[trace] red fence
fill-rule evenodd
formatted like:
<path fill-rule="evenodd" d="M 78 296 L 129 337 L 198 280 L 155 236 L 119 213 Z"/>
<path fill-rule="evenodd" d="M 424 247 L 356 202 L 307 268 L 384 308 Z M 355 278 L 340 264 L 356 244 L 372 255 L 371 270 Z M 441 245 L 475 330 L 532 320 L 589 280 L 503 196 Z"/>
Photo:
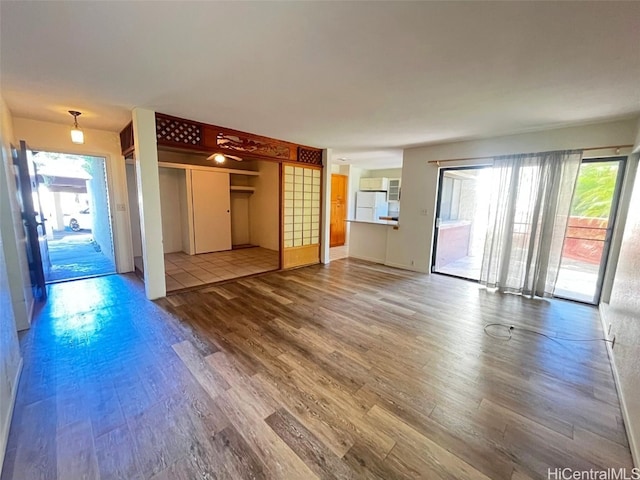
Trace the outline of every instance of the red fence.
<path fill-rule="evenodd" d="M 588 217 L 570 217 L 563 252 L 563 256 L 569 258 L 583 261 L 594 264 L 599 264 L 602 256 L 606 230 L 608 223 L 608 219 Z"/>

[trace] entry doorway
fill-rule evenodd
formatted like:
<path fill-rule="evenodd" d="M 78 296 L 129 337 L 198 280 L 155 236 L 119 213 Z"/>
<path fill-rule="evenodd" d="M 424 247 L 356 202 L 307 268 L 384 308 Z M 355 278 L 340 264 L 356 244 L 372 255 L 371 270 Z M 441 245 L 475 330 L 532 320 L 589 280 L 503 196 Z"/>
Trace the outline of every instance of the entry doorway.
<path fill-rule="evenodd" d="M 37 190 L 33 192 L 34 198 L 40 200 L 39 222 L 43 223 L 46 237 L 49 264 L 44 270 L 46 283 L 51 283 L 116 273 L 115 258 L 105 158 L 101 157 L 38 151 L 31 156 L 36 174 Z"/>
<path fill-rule="evenodd" d="M 442 168 L 440 174 L 436 218 L 436 223 L 432 261 L 432 272 L 439 273 L 479 282 L 486 235 L 491 192 L 489 188 L 492 171 L 491 166 L 474 166 L 470 167 Z"/>

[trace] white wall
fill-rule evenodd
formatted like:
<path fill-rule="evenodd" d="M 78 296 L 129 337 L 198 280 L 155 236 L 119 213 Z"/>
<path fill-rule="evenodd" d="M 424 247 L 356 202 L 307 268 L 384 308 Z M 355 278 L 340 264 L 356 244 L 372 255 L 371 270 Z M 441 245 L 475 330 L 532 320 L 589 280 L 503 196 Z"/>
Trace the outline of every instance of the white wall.
<path fill-rule="evenodd" d="M 348 202 L 347 209 L 348 213 L 347 218 L 350 219 L 355 219 L 356 203 L 356 192 L 359 191 L 359 186 L 360 180 L 364 171 L 361 167 L 351 166 L 349 171 L 348 194 Z"/>
<path fill-rule="evenodd" d="M 259 175 L 254 181 L 255 191 L 251 196 L 249 200 L 250 232 L 251 243 L 269 249 L 279 251 L 280 224 L 279 219 L 279 184 L 280 180 L 278 163 L 269 161 L 257 161 Z"/>
<path fill-rule="evenodd" d="M 231 215 L 231 225 L 232 245 L 243 245 L 251 243 L 250 226 L 250 198 L 251 194 L 247 192 L 232 191 L 230 195 Z"/>
<path fill-rule="evenodd" d="M 98 130 L 84 129 L 85 141 L 84 145 L 78 145 L 71 142 L 69 131 L 70 125 L 51 123 L 22 118 L 14 118 L 14 136 L 16 141 L 25 140 L 33 150 L 99 156 L 106 158 L 107 176 L 109 187 L 110 206 L 113 218 L 112 222 L 117 271 L 121 273 L 134 270 L 129 215 L 129 211 L 124 158 L 121 154 L 120 138 L 118 133 Z"/>
<path fill-rule="evenodd" d="M 601 304 L 601 310 L 605 331 L 611 326 L 611 336 L 615 335 L 616 342 L 612 352 L 612 361 L 625 417 L 625 424 L 636 466 L 640 464 L 640 294 L 640 208 L 640 170 L 636 175 L 632 201 L 633 206 L 629 211 L 620 256 L 609 304 Z"/>
<path fill-rule="evenodd" d="M 12 301 L 4 254 L 4 245 L 0 236 L 0 367 L 0 471 L 1 473 L 8 436 L 21 367 L 21 359 L 13 310 Z M 5 185 L 0 185 L 3 190 Z"/>
<path fill-rule="evenodd" d="M 1 121 L 1 134 L 2 162 L 0 170 L 0 182 L 6 187 L 3 191 L 3 197 L 0 201 L 0 229 L 5 251 L 5 259 L 11 294 L 16 326 L 19 331 L 29 328 L 34 304 L 27 254 L 27 241 L 17 198 L 15 176 L 11 151 L 11 142 L 19 149 L 19 144 L 15 143 L 12 117 L 3 100 L 0 97 Z"/>
<path fill-rule="evenodd" d="M 134 257 L 142 257 L 142 248 L 140 222 L 138 199 L 137 184 L 135 166 L 134 164 L 126 164 L 126 176 L 128 200 L 129 206 L 132 243 L 132 248 Z"/>
<path fill-rule="evenodd" d="M 87 182 L 88 191 L 90 202 L 90 209 L 92 216 L 92 235 L 94 240 L 100 247 L 103 254 L 110 260 L 111 264 L 115 267 L 115 259 L 112 235 L 110 203 L 106 177 L 106 165 L 104 160 L 99 157 L 92 157 L 89 162 L 90 166 L 92 179 Z"/>
<path fill-rule="evenodd" d="M 22 362 L 17 335 L 16 317 L 13 304 L 22 309 L 22 315 L 26 314 L 24 297 L 15 303 L 9 283 L 15 282 L 18 287 L 17 291 L 22 292 L 22 279 L 20 271 L 9 272 L 8 255 L 15 255 L 17 248 L 9 196 L 10 192 L 5 168 L 0 168 L 0 210 L 2 214 L 0 241 L 0 473 L 2 468 L 7 442 L 14 402 Z M 4 166 L 11 157 L 9 147 L 11 140 L 10 114 L 4 103 L 0 98 L 0 107 L 2 111 L 2 124 L 0 124 L 0 144 Z"/>
<path fill-rule="evenodd" d="M 386 263 L 387 249 L 388 232 L 392 227 L 385 225 L 379 225 L 355 222 L 351 224 L 351 239 L 349 245 L 349 257 L 356 258 L 382 264 Z"/>
<path fill-rule="evenodd" d="M 145 291 L 147 298 L 152 300 L 166 296 L 166 287 L 164 257 L 162 242 L 162 226 L 157 145 L 156 134 L 155 111 L 139 108 L 133 108 L 132 115 L 134 137 L 137 187 L 139 200 L 140 224 L 141 228 Z"/>
<path fill-rule="evenodd" d="M 434 164 L 427 164 L 431 160 L 440 160 L 462 158 L 475 158 L 495 155 L 568 149 L 576 149 L 633 143 L 637 133 L 636 129 L 637 119 L 628 120 L 492 138 L 472 141 L 443 144 L 404 150 L 402 174 L 402 206 L 400 214 L 400 228 L 390 233 L 387 245 L 387 264 L 416 271 L 429 272 L 430 264 L 439 167 Z M 483 161 L 462 161 L 445 164 L 449 167 L 476 164 L 487 164 Z M 613 151 L 601 151 L 602 155 L 612 155 Z M 589 152 L 593 157 L 600 152 Z"/>
<path fill-rule="evenodd" d="M 182 240 L 183 236 L 182 228 L 183 224 L 182 218 L 181 203 L 185 201 L 181 197 L 182 190 L 179 185 L 185 182 L 185 170 L 169 168 L 159 168 L 159 182 L 162 217 L 163 251 L 166 253 L 178 252 L 182 251 L 183 244 Z"/>
<path fill-rule="evenodd" d="M 610 302 L 601 304 L 600 309 L 605 332 L 611 327 L 610 338 L 615 337 L 615 347 L 609 350 L 617 386 L 622 406 L 625 425 L 635 465 L 640 467 L 640 294 L 640 168 L 635 172 L 635 181 L 632 188 L 631 199 L 619 255 L 619 259 L 613 284 Z M 630 161 L 637 163 L 640 159 L 640 121 L 634 151 L 639 152 L 632 155 Z"/>

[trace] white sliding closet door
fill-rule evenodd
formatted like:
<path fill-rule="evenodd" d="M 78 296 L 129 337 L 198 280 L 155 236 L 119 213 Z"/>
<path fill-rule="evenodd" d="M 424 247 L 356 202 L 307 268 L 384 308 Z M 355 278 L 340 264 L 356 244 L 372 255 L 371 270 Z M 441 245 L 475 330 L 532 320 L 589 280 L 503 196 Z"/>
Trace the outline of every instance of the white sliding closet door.
<path fill-rule="evenodd" d="M 230 250 L 232 246 L 231 233 L 230 198 L 230 179 L 228 173 L 192 170 L 193 221 L 195 242 L 195 253 L 201 253 Z"/>

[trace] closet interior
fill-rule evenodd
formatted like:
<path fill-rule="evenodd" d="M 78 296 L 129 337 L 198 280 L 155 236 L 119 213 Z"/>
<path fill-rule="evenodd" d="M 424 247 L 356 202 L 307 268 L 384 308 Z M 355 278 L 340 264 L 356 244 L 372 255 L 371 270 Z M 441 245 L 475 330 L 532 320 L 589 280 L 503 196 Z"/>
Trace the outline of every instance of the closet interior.
<path fill-rule="evenodd" d="M 279 226 L 279 163 L 265 160 L 226 161 L 224 166 L 216 166 L 203 155 L 163 150 L 158 150 L 164 255 L 167 292 L 280 269 Z"/>

